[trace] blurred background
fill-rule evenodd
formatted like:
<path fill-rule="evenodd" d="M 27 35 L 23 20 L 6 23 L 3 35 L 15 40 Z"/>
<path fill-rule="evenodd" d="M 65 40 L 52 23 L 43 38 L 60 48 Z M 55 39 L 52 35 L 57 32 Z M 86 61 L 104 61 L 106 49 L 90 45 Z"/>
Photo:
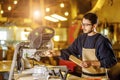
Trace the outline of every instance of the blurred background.
<path fill-rule="evenodd" d="M 0 52 L 0 59 L 3 60 L 7 60 L 12 59 L 13 51 L 14 53 L 14 48 L 16 44 L 22 41 L 26 41 L 29 34 L 32 30 L 38 27 L 43 25 L 48 26 L 54 29 L 55 31 L 56 32 L 54 38 L 53 36 L 54 48 L 55 49 L 59 50 L 60 49 L 65 48 L 72 43 L 77 36 L 82 33 L 81 24 L 81 20 L 83 15 L 88 12 L 92 12 L 96 13 L 99 17 L 99 24 L 97 29 L 100 33 L 109 38 L 113 45 L 113 47 L 115 54 L 119 59 L 120 55 L 120 35 L 119 37 L 120 31 L 120 9 L 119 11 L 120 0 L 0 0 Z"/>
<path fill-rule="evenodd" d="M 75 40 L 78 35 L 82 33 L 81 22 L 82 17 L 85 13 L 90 12 L 96 13 L 98 15 L 99 19 L 99 24 L 97 28 L 98 32 L 99 32 L 105 36 L 108 37 L 111 42 L 112 43 L 114 52 L 119 61 L 120 57 L 120 35 L 119 37 L 120 31 L 120 9 L 119 11 L 120 0 L 0 0 L 0 61 L 7 60 L 12 60 L 16 44 L 23 41 L 27 41 L 29 33 L 34 29 L 41 26 L 47 26 L 54 29 L 55 31 L 55 35 L 52 39 L 54 44 L 54 49 L 57 50 L 62 49 L 67 47 Z M 9 71 L 11 62 L 10 63 L 6 68 L 6 64 L 5 67 L 4 63 L 0 63 L 3 67 L 1 65 L 0 67 L 0 72 L 5 72 L 8 68 L 7 72 Z M 53 61 L 55 60 L 53 59 L 49 59 L 52 63 L 50 64 L 57 65 L 57 63 Z M 47 61 L 46 58 L 42 60 L 44 61 L 42 62 Z M 0 80 L 2 79 L 1 77 Z"/>

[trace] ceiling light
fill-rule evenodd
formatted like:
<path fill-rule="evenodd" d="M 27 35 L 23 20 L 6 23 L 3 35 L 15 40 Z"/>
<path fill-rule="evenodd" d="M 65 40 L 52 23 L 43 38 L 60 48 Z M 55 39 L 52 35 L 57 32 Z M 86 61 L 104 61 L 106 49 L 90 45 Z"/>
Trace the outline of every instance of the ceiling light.
<path fill-rule="evenodd" d="M 55 18 L 48 16 L 43 17 L 47 20 L 54 22 L 58 22 L 60 20 L 55 19 Z"/>
<path fill-rule="evenodd" d="M 36 12 L 35 10 L 33 14 L 34 18 L 35 19 L 39 19 L 41 15 L 39 10 L 36 10 Z"/>
<path fill-rule="evenodd" d="M 49 12 L 50 10 L 50 8 L 46 8 L 46 12 Z"/>
<path fill-rule="evenodd" d="M 15 4 L 19 3 L 16 1 L 18 0 L 15 0 L 14 3 Z"/>
<path fill-rule="evenodd" d="M 65 12 L 64 15 L 67 16 L 70 14 L 67 12 Z"/>
<path fill-rule="evenodd" d="M 65 21 L 68 19 L 64 17 L 56 14 L 55 14 L 50 15 L 54 18 L 59 19 L 57 20 Z"/>
<path fill-rule="evenodd" d="M 8 6 L 8 7 L 9 12 L 12 8 L 11 6 Z"/>
<path fill-rule="evenodd" d="M 61 3 L 60 6 L 62 9 L 64 7 L 64 3 Z"/>
<path fill-rule="evenodd" d="M 3 14 L 4 12 L 5 11 L 1 10 L 0 13 Z"/>

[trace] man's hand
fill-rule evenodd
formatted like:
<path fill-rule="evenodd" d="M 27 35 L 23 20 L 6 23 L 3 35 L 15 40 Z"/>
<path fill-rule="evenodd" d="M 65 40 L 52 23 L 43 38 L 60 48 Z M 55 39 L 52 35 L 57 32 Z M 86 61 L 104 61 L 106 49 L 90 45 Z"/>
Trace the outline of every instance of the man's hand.
<path fill-rule="evenodd" d="M 60 56 L 61 54 L 59 50 L 50 50 L 45 53 L 47 54 L 43 54 L 48 57 Z"/>
<path fill-rule="evenodd" d="M 91 66 L 91 61 L 82 61 L 80 65 L 81 65 L 81 67 L 87 68 Z"/>
<path fill-rule="evenodd" d="M 100 62 L 98 61 L 82 61 L 80 65 L 81 65 L 81 67 L 87 68 L 91 66 L 98 67 L 100 67 Z"/>

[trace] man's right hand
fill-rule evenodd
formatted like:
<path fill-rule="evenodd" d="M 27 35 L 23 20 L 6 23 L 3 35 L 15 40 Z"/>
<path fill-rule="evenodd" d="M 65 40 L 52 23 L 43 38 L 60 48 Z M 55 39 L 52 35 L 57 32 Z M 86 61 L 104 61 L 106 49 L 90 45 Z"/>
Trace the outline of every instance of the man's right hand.
<path fill-rule="evenodd" d="M 48 50 L 44 55 L 48 57 L 60 56 L 61 54 L 59 50 Z"/>

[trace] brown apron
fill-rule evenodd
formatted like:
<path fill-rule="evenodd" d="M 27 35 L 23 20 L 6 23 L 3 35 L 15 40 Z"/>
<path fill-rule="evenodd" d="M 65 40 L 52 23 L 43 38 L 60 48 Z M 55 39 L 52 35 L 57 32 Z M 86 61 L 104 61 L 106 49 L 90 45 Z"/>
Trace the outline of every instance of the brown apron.
<path fill-rule="evenodd" d="M 90 66 L 89 68 L 82 68 L 82 71 L 84 74 L 87 74 L 86 76 L 89 76 L 93 77 L 91 76 L 92 74 L 95 78 L 96 75 L 96 78 L 98 74 L 98 76 L 101 75 L 101 76 L 105 75 L 105 69 L 103 68 Z M 95 49 L 87 49 L 83 48 L 82 51 L 82 60 L 85 61 L 93 61 L 98 60 L 95 54 Z M 84 76 L 86 75 L 82 76 L 84 77 L 86 77 Z"/>
<path fill-rule="evenodd" d="M 105 68 L 96 67 L 92 66 L 88 67 L 90 68 L 82 68 L 82 73 L 83 71 L 82 77 L 97 77 L 104 76 L 105 77 L 106 76 L 106 72 Z M 93 48 L 91 49 L 87 48 L 84 48 L 83 46 L 82 51 L 82 60 L 85 61 L 97 61 L 98 60 L 96 56 L 96 51 L 95 50 L 97 49 Z M 96 43 L 97 39 L 96 39 L 95 43 Z M 100 36 L 96 37 L 98 38 Z M 85 38 L 84 41 L 85 43 Z M 83 44 L 84 46 L 84 43 Z"/>

